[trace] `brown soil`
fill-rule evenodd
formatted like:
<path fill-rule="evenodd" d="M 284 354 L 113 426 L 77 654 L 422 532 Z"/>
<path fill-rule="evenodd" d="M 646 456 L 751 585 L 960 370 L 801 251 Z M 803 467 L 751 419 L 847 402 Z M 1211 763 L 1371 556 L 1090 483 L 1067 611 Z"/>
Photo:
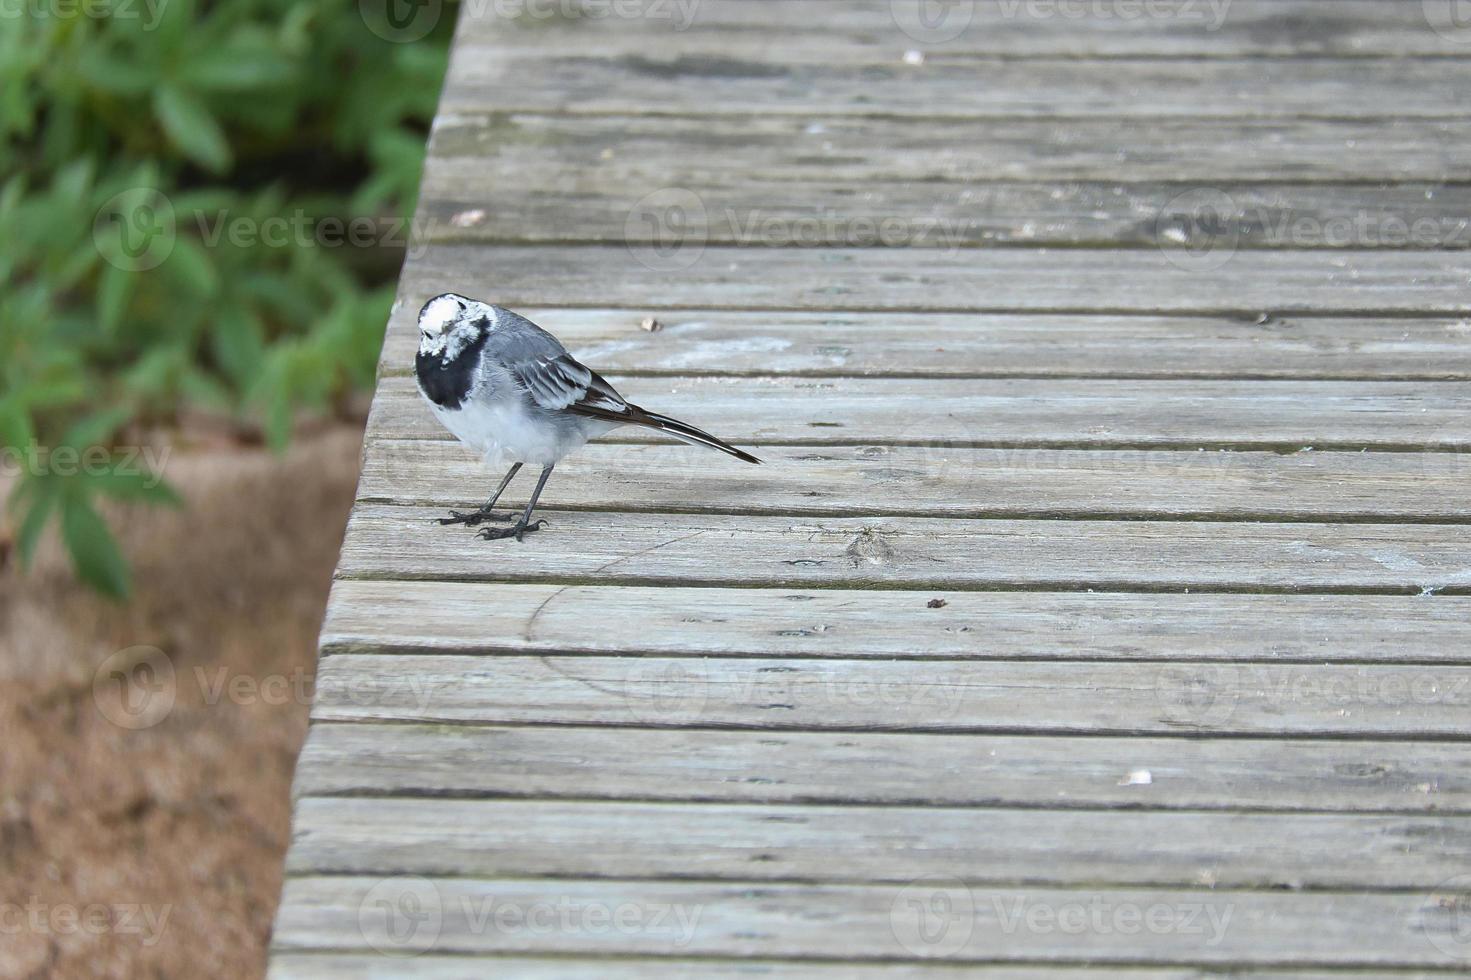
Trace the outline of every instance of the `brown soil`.
<path fill-rule="evenodd" d="M 262 975 L 289 832 L 289 784 L 306 726 L 316 637 L 356 480 L 361 433 L 344 427 L 300 438 L 284 458 L 258 450 L 175 451 L 165 473 L 189 504 L 181 511 L 131 508 L 112 515 L 134 569 L 135 597 L 128 605 L 113 604 L 74 584 L 53 541 L 28 575 L 0 569 L 0 940 L 0 978 L 245 978 Z"/>

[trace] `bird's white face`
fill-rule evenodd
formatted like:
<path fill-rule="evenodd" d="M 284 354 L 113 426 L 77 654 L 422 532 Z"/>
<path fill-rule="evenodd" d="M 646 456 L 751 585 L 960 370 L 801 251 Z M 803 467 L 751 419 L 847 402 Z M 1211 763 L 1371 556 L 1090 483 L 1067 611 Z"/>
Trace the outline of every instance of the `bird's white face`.
<path fill-rule="evenodd" d="M 438 357 L 446 361 L 451 360 L 484 329 L 483 319 L 495 322 L 487 305 L 452 292 L 431 298 L 421 310 L 418 319 L 420 335 L 419 354 L 423 357 Z"/>

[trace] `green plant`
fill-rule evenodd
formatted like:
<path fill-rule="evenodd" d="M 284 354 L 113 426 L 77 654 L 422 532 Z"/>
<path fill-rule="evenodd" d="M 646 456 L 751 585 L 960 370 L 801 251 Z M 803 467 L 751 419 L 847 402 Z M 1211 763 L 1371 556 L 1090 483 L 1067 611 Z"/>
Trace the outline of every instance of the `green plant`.
<path fill-rule="evenodd" d="M 82 579 L 115 596 L 128 592 L 127 568 L 95 505 L 99 496 L 157 504 L 177 501 L 159 474 L 137 467 L 122 450 L 145 429 L 175 424 L 185 411 L 221 413 L 257 427 L 272 446 L 284 446 L 298 412 L 327 410 L 347 391 L 370 385 L 402 241 L 391 234 L 412 211 L 425 136 L 446 62 L 450 16 L 415 43 L 391 43 L 367 28 L 356 7 L 322 0 L 157 0 L 151 5 L 131 0 L 99 12 L 95 4 L 67 6 L 70 16 L 37 12 L 0 24 L 0 359 L 0 450 L 18 479 L 7 505 L 19 557 L 27 564 L 43 531 L 56 525 Z M 372 219 L 382 231 L 367 249 L 323 240 L 321 222 Z M 58 465 L 74 456 L 91 460 L 85 465 Z"/>

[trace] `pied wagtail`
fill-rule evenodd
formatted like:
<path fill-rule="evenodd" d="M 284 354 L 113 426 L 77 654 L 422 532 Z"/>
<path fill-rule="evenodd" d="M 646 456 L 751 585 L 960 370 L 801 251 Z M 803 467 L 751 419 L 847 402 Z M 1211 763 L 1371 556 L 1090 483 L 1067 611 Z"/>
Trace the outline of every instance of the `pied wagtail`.
<path fill-rule="evenodd" d="M 448 292 L 430 299 L 419 312 L 420 343 L 415 363 L 418 387 L 435 415 L 450 432 L 496 467 L 510 463 L 510 469 L 483 508 L 467 513 L 453 511 L 439 523 L 475 526 L 487 521 L 512 521 L 492 514 L 491 509 L 524 463 L 543 468 L 524 513 L 507 528 L 484 528 L 479 535 L 489 540 L 516 537 L 539 529 L 545 521 L 531 522 L 531 514 L 556 463 L 594 437 L 626 424 L 650 427 L 689 443 L 714 448 L 751 464 L 761 460 L 693 426 L 628 403 L 606 380 L 574 359 L 554 336 L 514 312 Z"/>

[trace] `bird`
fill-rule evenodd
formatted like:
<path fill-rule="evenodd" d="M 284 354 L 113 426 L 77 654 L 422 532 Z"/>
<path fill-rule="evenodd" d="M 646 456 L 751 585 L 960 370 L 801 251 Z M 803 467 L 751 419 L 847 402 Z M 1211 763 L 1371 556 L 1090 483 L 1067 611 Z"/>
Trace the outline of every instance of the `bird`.
<path fill-rule="evenodd" d="M 645 426 L 691 444 L 712 448 L 750 464 L 763 461 L 691 425 L 644 409 L 628 401 L 601 376 L 575 359 L 551 333 L 509 309 L 446 292 L 426 301 L 418 314 L 419 344 L 415 362 L 416 385 L 435 417 L 461 442 L 482 455 L 491 466 L 510 466 L 494 493 L 480 509 L 468 512 L 453 511 L 437 522 L 475 527 L 488 522 L 509 522 L 509 527 L 483 528 L 478 535 L 488 540 L 517 539 L 547 524 L 530 519 L 554 466 L 589 440 L 623 425 Z M 493 507 L 525 463 L 542 468 L 537 483 L 521 516 L 493 514 Z"/>

